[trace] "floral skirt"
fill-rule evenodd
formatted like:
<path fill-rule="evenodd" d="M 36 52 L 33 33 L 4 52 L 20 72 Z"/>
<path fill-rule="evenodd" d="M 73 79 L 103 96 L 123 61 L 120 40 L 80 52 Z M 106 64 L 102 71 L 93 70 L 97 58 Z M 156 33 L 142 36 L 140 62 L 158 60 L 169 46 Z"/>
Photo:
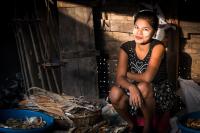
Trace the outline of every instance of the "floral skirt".
<path fill-rule="evenodd" d="M 176 89 L 174 85 L 167 80 L 166 80 L 157 84 L 153 84 L 153 88 L 155 101 L 156 105 L 156 112 L 158 113 L 169 112 L 176 113 L 184 108 L 184 105 L 180 96 L 176 95 Z M 136 115 L 138 111 L 137 107 L 133 106 L 128 107 L 130 108 L 129 110 L 132 115 Z M 126 95 L 129 96 L 130 96 L 130 94 L 128 90 L 122 88 Z"/>

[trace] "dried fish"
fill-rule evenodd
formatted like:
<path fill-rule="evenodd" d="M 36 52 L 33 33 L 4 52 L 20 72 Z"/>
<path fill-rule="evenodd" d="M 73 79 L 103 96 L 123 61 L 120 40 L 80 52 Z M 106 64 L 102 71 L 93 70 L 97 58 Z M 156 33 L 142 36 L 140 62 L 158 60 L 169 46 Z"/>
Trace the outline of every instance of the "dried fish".
<path fill-rule="evenodd" d="M 195 129 L 200 130 L 200 119 L 198 118 L 188 118 L 186 122 L 186 125 L 187 127 Z"/>
<path fill-rule="evenodd" d="M 93 126 L 89 131 L 91 133 L 96 133 L 100 127 L 106 124 L 108 122 L 104 121 L 102 121 L 98 123 Z"/>
<path fill-rule="evenodd" d="M 0 123 L 1 126 L 0 127 L 5 128 L 21 129 L 28 129 L 37 128 L 41 128 L 45 126 L 46 125 L 46 121 L 43 120 L 42 117 L 29 117 L 28 119 L 28 117 L 24 119 L 18 119 L 10 118 L 8 119 L 4 122 Z"/>
<path fill-rule="evenodd" d="M 122 126 L 120 127 L 116 127 L 113 132 L 114 133 L 123 133 L 127 128 L 127 126 Z"/>
<path fill-rule="evenodd" d="M 75 116 L 70 113 L 65 112 L 67 113 L 64 114 L 70 118 L 75 118 Z"/>
<path fill-rule="evenodd" d="M 88 100 L 82 96 L 80 97 L 67 96 L 63 94 L 61 95 L 42 89 L 38 87 L 31 87 L 29 90 L 29 97 L 27 97 L 26 102 L 24 101 L 20 103 L 25 107 L 27 104 L 29 109 L 37 107 L 39 111 L 40 110 L 46 112 L 51 115 L 53 115 L 53 118 L 66 120 L 71 127 L 79 125 L 84 125 L 95 124 L 97 120 L 101 113 L 101 109 L 99 105 L 94 103 L 94 101 Z M 31 106 L 28 106 L 30 104 L 31 102 Z"/>

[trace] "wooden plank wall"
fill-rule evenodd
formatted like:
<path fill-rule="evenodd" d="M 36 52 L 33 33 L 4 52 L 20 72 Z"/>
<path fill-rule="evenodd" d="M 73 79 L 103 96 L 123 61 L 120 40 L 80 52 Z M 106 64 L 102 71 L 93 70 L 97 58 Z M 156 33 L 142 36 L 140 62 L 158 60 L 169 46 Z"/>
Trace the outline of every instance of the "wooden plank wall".
<path fill-rule="evenodd" d="M 104 40 L 106 44 L 105 46 L 105 50 L 109 55 L 110 58 L 115 58 L 118 52 L 119 48 L 122 43 L 132 39 L 133 21 L 132 16 L 125 15 L 121 14 L 113 13 L 112 12 L 110 13 L 102 12 L 101 25 L 102 30 L 103 28 L 103 35 L 105 40 Z M 104 16 L 106 15 L 107 17 Z"/>
<path fill-rule="evenodd" d="M 97 81 L 96 62 L 96 55 L 97 51 L 95 49 L 94 34 L 93 23 L 93 19 L 92 8 L 82 5 L 68 2 L 58 1 L 57 3 L 58 7 L 59 17 L 59 28 L 62 47 L 61 54 L 61 58 L 65 65 L 61 68 L 62 86 L 63 92 L 68 95 L 79 96 L 94 97 L 98 97 Z"/>
<path fill-rule="evenodd" d="M 117 8 L 112 6 L 105 6 L 95 7 L 95 11 L 98 11 L 98 13 L 94 12 L 94 7 L 93 10 L 93 14 L 91 14 L 91 8 L 86 8 L 81 5 L 71 4 L 65 4 L 61 1 L 58 5 L 60 16 L 59 21 L 60 19 L 63 21 L 60 21 L 61 38 L 63 45 L 62 57 L 67 64 L 63 70 L 63 81 L 70 81 L 62 83 L 66 88 L 69 87 L 66 91 L 73 95 L 74 91 L 76 95 L 81 95 L 80 91 L 85 91 L 84 94 L 90 90 L 86 87 L 93 88 L 93 92 L 87 95 L 93 94 L 98 95 L 97 93 L 101 88 L 94 88 L 97 86 L 95 77 L 97 73 L 95 74 L 96 65 L 95 62 L 95 57 L 97 54 L 97 50 L 101 51 L 99 56 L 103 56 L 103 62 L 107 68 L 104 73 L 106 73 L 108 77 L 108 81 L 101 80 L 98 84 L 105 82 L 109 84 L 108 88 L 114 84 L 118 55 L 118 52 L 121 44 L 127 41 L 132 40 L 133 20 L 133 15 L 138 7 L 137 3 L 133 4 L 132 7 L 119 5 Z M 167 45 L 169 45 L 168 50 L 168 63 L 169 71 L 168 71 L 170 79 L 174 82 L 179 74 L 186 74 L 185 78 L 189 78 L 189 75 L 193 79 L 199 80 L 200 71 L 198 68 L 200 62 L 199 60 L 200 44 L 199 46 L 200 37 L 199 33 L 200 29 L 200 23 L 193 23 L 179 20 L 173 14 L 177 15 L 177 3 L 172 1 L 172 8 L 170 8 L 170 12 L 165 11 L 165 15 L 167 16 L 168 22 L 177 26 L 180 30 L 180 33 L 178 29 L 170 31 L 170 29 L 168 39 Z M 78 81 L 84 78 L 88 80 L 94 78 L 95 80 L 92 80 L 92 85 L 88 82 L 85 86 L 83 90 L 80 90 L 80 85 L 83 85 L 84 81 L 79 82 L 80 84 L 75 83 L 71 78 L 70 75 L 77 75 L 74 73 L 78 68 L 78 66 L 83 68 L 84 64 L 92 67 L 84 71 L 87 69 L 79 69 L 86 72 L 84 75 L 91 72 L 91 75 L 87 76 L 79 77 Z M 93 32 L 93 22 L 91 16 L 99 20 L 94 20 L 94 28 L 95 26 L 95 21 L 100 23 L 97 27 L 95 34 Z M 77 28 L 77 22 L 81 22 L 83 25 Z M 75 87 L 70 90 L 70 85 Z M 189 57 L 185 62 L 185 56 Z M 185 67 L 181 67 L 186 65 L 187 71 L 185 71 Z M 97 14 L 101 16 L 93 16 Z M 86 18 L 90 20 L 86 22 Z M 87 24 L 87 28 L 83 26 Z M 179 49 L 180 44 L 181 46 L 180 52 Z M 77 78 L 81 72 L 79 71 Z M 167 4 L 163 2 L 162 5 Z M 65 18 L 67 14 L 68 18 Z M 79 64 L 83 62 L 83 65 Z M 102 85 L 97 85 L 99 87 Z M 182 49 L 184 46 L 184 50 Z"/>
<path fill-rule="evenodd" d="M 108 56 L 107 61 L 108 65 L 108 69 L 109 73 L 108 72 L 109 82 L 109 87 L 113 85 L 115 81 L 115 77 L 117 64 L 118 58 L 119 49 L 122 43 L 126 42 L 127 41 L 132 40 L 133 36 L 132 37 L 133 23 L 133 11 L 130 11 L 130 14 L 126 14 L 114 12 L 102 11 L 101 14 L 102 15 L 101 20 L 101 27 L 103 34 L 102 33 L 104 40 L 104 44 L 103 44 L 105 52 Z"/>
<path fill-rule="evenodd" d="M 181 71 L 188 73 L 188 78 L 191 78 L 197 82 L 200 83 L 200 68 L 199 70 L 200 62 L 200 22 L 194 22 L 184 21 L 180 21 L 180 28 L 181 26 L 182 35 L 181 37 L 185 39 L 183 44 L 182 53 L 186 53 L 184 55 L 188 57 L 184 59 L 181 60 L 183 60 L 182 62 L 188 63 L 186 64 L 179 64 L 183 67 L 185 67 L 185 69 Z M 183 58 L 183 56 L 179 58 Z M 185 70 L 187 70 L 187 71 L 183 71 Z"/>

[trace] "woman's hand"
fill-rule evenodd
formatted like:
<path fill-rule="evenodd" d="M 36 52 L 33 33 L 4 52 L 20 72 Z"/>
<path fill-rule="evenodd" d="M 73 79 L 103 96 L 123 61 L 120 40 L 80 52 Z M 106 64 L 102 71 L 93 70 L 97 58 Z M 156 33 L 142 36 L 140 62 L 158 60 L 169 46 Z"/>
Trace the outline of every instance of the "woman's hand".
<path fill-rule="evenodd" d="M 143 99 L 141 94 L 139 90 L 137 90 L 139 89 L 135 87 L 137 86 L 131 86 L 127 89 L 129 89 L 130 95 L 129 102 L 131 106 L 133 106 L 131 105 L 138 107 L 136 108 L 141 108 L 143 104 Z"/>
<path fill-rule="evenodd" d="M 128 79 L 131 79 L 131 76 L 133 72 L 127 72 L 127 75 L 126 75 Z"/>

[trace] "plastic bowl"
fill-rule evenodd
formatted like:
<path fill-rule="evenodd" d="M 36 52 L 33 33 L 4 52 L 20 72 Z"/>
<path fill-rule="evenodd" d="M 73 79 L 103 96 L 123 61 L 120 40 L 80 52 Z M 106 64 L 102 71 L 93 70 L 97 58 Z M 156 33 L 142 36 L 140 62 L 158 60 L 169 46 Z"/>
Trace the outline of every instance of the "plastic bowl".
<path fill-rule="evenodd" d="M 185 124 L 188 118 L 191 118 L 200 119 L 200 111 L 196 112 L 189 113 L 179 117 L 178 120 L 178 126 L 181 131 L 181 133 L 200 133 L 200 130 L 187 127 Z"/>
<path fill-rule="evenodd" d="M 50 129 L 53 125 L 54 121 L 53 117 L 50 116 L 44 113 L 40 112 L 33 111 L 29 110 L 25 110 L 11 109 L 1 109 L 0 112 L 0 120 L 1 122 L 4 121 L 8 120 L 9 118 L 18 119 L 24 119 L 28 117 L 41 117 L 43 121 L 47 122 L 46 123 L 45 126 L 40 128 L 24 129 L 20 129 L 4 128 L 0 128 L 0 132 L 7 133 L 41 133 L 45 132 Z"/>

